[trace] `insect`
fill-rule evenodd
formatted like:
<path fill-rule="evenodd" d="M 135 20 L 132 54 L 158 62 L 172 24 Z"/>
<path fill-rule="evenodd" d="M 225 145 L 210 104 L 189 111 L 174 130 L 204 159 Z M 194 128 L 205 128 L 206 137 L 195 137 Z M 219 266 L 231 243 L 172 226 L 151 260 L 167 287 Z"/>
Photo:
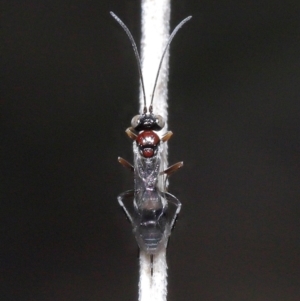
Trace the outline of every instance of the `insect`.
<path fill-rule="evenodd" d="M 154 85 L 151 102 L 148 110 L 146 104 L 146 97 L 140 59 L 136 44 L 129 30 L 123 22 L 112 12 L 110 12 L 112 16 L 121 26 L 129 37 L 136 57 L 142 88 L 144 99 L 144 106 L 143 113 L 134 117 L 131 122 L 131 126 L 126 131 L 127 135 L 134 140 L 134 164 L 132 165 L 124 159 L 119 156 L 118 160 L 122 165 L 130 170 L 134 173 L 134 189 L 123 192 L 118 197 L 118 202 L 122 207 L 133 227 L 133 231 L 140 249 L 153 256 L 162 249 L 167 247 L 168 239 L 177 216 L 181 208 L 181 204 L 179 200 L 167 191 L 167 178 L 174 172 L 183 166 L 183 162 L 179 162 L 163 170 L 162 144 L 169 140 L 173 133 L 170 130 L 161 136 L 157 132 L 163 129 L 165 122 L 162 116 L 153 113 L 153 99 L 161 66 L 166 52 L 172 40 L 177 32 L 192 16 L 186 18 L 178 24 L 171 34 L 163 52 L 158 69 Z"/>

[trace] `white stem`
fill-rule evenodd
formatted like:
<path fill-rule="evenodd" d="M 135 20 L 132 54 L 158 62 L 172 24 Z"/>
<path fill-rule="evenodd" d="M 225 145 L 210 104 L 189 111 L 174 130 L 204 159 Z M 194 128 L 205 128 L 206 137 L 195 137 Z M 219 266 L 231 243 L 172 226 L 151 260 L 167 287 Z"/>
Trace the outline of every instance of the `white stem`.
<path fill-rule="evenodd" d="M 139 291 L 139 301 L 151 301 L 152 299 L 152 287 L 151 283 L 152 279 L 151 274 L 151 263 L 150 256 L 141 250 L 140 251 L 140 270 Z"/>
<path fill-rule="evenodd" d="M 166 45 L 169 38 L 170 8 L 170 0 L 142 0 L 142 12 L 141 19 L 142 17 L 141 26 L 142 30 L 141 49 L 142 71 L 144 79 L 147 103 L 149 107 L 152 95 L 154 83 L 158 69 L 159 63 Z M 162 116 L 167 122 L 167 104 L 169 65 L 169 51 L 168 49 L 162 64 L 155 93 L 153 105 L 153 112 Z M 143 106 L 142 90 L 140 93 L 140 107 L 142 112 Z M 168 130 L 166 125 L 162 132 L 163 133 Z"/>
<path fill-rule="evenodd" d="M 169 37 L 170 5 L 170 0 L 142 0 L 142 30 L 141 49 L 142 71 L 144 79 L 145 88 L 147 103 L 147 107 L 149 107 L 152 95 L 155 80 L 160 60 Z M 166 251 L 165 249 L 158 254 L 154 256 L 153 265 L 153 274 L 151 277 L 151 263 L 150 256 L 141 251 L 140 254 L 140 271 L 139 294 L 139 301 L 166 301 L 167 291 L 167 274 Z M 168 84 L 169 52 L 167 51 L 161 67 L 154 98 L 153 105 L 153 112 L 163 117 L 166 123 L 164 128 L 160 133 L 167 132 L 167 104 Z M 161 170 L 165 170 L 168 164 L 167 159 L 167 144 L 163 142 L 163 150 Z M 140 112 L 142 112 L 144 107 L 144 100 L 141 88 L 140 90 Z M 164 189 L 163 177 L 160 177 L 159 189 Z"/>
<path fill-rule="evenodd" d="M 158 254 L 154 256 L 153 265 L 152 285 L 151 290 L 152 288 L 152 300 L 161 301 L 165 301 L 167 297 L 167 270 L 166 253 L 166 249 L 162 249 Z"/>

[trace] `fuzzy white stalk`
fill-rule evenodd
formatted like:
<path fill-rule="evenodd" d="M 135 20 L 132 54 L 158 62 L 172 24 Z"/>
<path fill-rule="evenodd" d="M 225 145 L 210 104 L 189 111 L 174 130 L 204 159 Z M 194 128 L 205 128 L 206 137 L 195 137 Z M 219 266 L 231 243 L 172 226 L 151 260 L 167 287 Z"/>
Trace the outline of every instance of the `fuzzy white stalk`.
<path fill-rule="evenodd" d="M 167 300 L 167 270 L 166 253 L 166 249 L 162 249 L 158 254 L 154 256 L 153 265 L 152 286 L 151 285 L 152 300 L 163 301 Z"/>
<path fill-rule="evenodd" d="M 144 252 L 144 251 L 140 250 L 140 269 L 139 290 L 139 301 L 151 301 L 152 299 L 152 288 L 151 281 L 152 283 L 151 270 L 151 261 L 149 255 Z"/>
<path fill-rule="evenodd" d="M 142 12 L 141 19 L 142 27 L 141 49 L 142 73 L 144 78 L 145 90 L 147 102 L 147 107 L 149 107 L 151 99 L 155 80 L 158 69 L 159 63 L 166 45 L 169 37 L 170 7 L 170 0 L 142 0 Z M 139 301 L 166 301 L 167 291 L 167 274 L 166 249 L 162 249 L 160 253 L 154 256 L 153 261 L 153 275 L 151 275 L 151 261 L 150 256 L 141 251 L 140 254 L 140 271 L 139 294 Z M 153 103 L 153 112 L 163 117 L 166 123 L 164 129 L 159 133 L 164 134 L 167 130 L 167 105 L 169 65 L 169 52 L 168 50 L 163 61 L 155 92 Z M 161 171 L 166 169 L 168 165 L 167 158 L 167 144 L 163 143 Z M 140 89 L 140 112 L 142 112 L 144 107 L 144 99 L 142 89 Z M 164 190 L 164 178 L 160 177 L 159 189 Z"/>
<path fill-rule="evenodd" d="M 147 107 L 149 107 L 151 99 L 155 80 L 158 69 L 159 63 L 166 45 L 169 38 L 170 18 L 170 0 L 142 0 L 141 11 L 141 28 L 142 32 L 141 43 L 141 56 L 142 72 L 144 79 Z M 167 130 L 168 126 L 167 122 L 168 116 L 167 110 L 169 63 L 169 50 L 167 50 L 162 64 L 155 92 L 153 103 L 153 112 L 163 117 L 166 123 L 164 128 L 160 132 L 160 134 L 164 134 Z M 167 143 L 163 143 L 163 163 L 161 167 L 163 171 L 168 166 L 167 157 Z M 144 106 L 142 90 L 140 88 L 140 111 L 142 112 Z M 160 183 L 160 189 L 163 189 L 163 183 Z"/>

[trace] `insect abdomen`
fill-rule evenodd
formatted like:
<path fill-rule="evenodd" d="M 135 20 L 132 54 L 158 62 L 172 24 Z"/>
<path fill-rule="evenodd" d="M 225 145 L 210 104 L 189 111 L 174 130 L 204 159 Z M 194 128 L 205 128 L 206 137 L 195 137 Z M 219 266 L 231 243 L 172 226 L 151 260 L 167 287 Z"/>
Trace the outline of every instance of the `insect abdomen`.
<path fill-rule="evenodd" d="M 166 244 L 168 235 L 165 233 L 167 221 L 166 220 L 165 214 L 161 214 L 161 212 L 156 212 L 160 210 L 155 210 L 147 213 L 151 214 L 146 214 L 140 217 L 139 225 L 136 227 L 135 232 L 136 238 L 141 249 L 145 251 L 150 254 L 154 254 L 158 251 Z M 152 215 L 153 218 L 148 218 Z"/>

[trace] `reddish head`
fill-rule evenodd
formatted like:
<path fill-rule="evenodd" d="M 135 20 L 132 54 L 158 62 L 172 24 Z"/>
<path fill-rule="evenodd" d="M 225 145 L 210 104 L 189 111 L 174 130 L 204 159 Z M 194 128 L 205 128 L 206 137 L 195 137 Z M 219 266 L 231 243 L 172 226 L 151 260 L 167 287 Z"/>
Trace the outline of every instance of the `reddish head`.
<path fill-rule="evenodd" d="M 151 131 L 144 131 L 140 133 L 137 137 L 136 141 L 141 155 L 146 158 L 150 158 L 156 155 L 158 147 L 160 140 L 159 136 L 154 132 L 150 130 Z"/>

